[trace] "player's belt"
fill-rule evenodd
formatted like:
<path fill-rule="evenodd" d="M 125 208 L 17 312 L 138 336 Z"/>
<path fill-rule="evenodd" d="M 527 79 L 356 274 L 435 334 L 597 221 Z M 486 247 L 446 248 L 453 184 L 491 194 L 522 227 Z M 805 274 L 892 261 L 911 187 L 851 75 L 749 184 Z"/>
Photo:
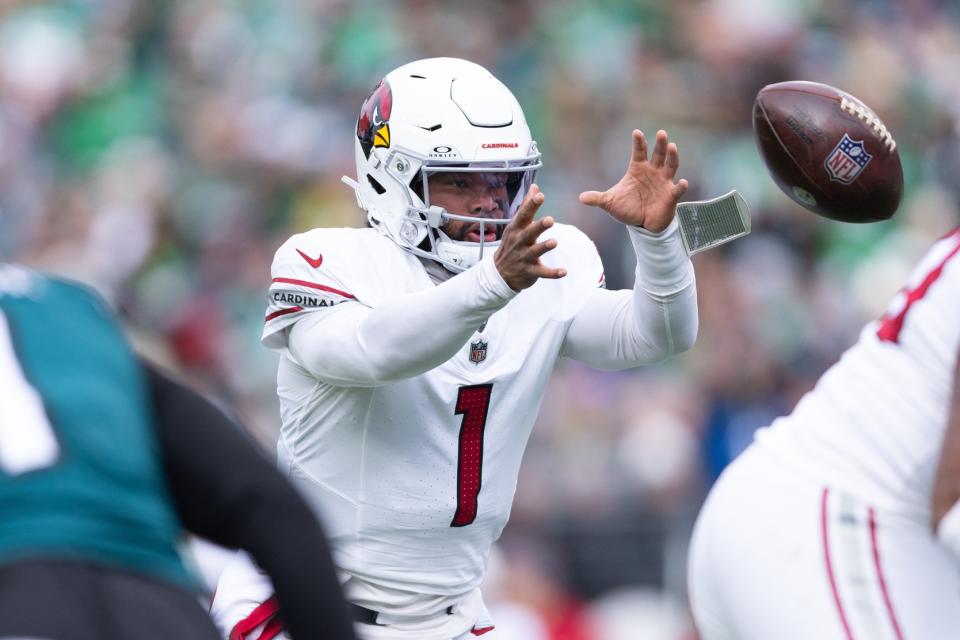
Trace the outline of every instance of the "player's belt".
<path fill-rule="evenodd" d="M 348 603 L 348 607 L 353 618 L 353 620 L 360 623 L 381 626 L 387 626 L 377 621 L 379 613 L 375 611 L 353 603 Z M 453 615 L 454 608 L 451 604 L 446 610 L 446 615 Z"/>

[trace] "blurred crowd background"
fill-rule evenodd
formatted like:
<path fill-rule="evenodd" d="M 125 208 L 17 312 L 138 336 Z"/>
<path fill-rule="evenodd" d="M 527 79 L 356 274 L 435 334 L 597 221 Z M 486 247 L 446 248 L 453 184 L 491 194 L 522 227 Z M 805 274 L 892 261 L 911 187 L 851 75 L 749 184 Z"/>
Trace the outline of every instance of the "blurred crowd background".
<path fill-rule="evenodd" d="M 666 129 L 681 151 L 681 175 L 690 181 L 689 200 L 740 190 L 752 207 L 753 235 L 696 257 L 701 323 L 699 342 L 689 353 L 664 365 L 621 373 L 600 373 L 571 362 L 558 367 L 526 455 L 511 521 L 496 552 L 487 589 L 502 629 L 523 640 L 695 639 L 685 610 L 685 548 L 696 509 L 717 473 L 772 417 L 787 411 L 871 319 L 877 318 L 923 249 L 959 222 L 960 8 L 948 0 L 492 0 L 486 2 L 297 0 L 76 0 L 54 3 L 3 0 L 0 4 L 0 257 L 78 278 L 95 286 L 120 309 L 140 347 L 237 411 L 269 451 L 279 422 L 274 395 L 276 356 L 259 345 L 272 253 L 289 235 L 317 226 L 361 226 L 364 222 L 340 176 L 353 174 L 354 128 L 360 103 L 384 73 L 410 60 L 435 55 L 463 56 L 487 67 L 516 92 L 545 158 L 539 181 L 548 198 L 548 212 L 585 230 L 599 246 L 611 289 L 632 285 L 633 257 L 624 233 L 602 213 L 577 204 L 579 190 L 609 187 L 623 173 L 632 129 Z M 905 200 L 893 221 L 861 227 L 822 220 L 789 202 L 768 177 L 752 141 L 752 98 L 765 83 L 802 78 L 838 85 L 871 105 L 897 139 L 906 178 Z"/>

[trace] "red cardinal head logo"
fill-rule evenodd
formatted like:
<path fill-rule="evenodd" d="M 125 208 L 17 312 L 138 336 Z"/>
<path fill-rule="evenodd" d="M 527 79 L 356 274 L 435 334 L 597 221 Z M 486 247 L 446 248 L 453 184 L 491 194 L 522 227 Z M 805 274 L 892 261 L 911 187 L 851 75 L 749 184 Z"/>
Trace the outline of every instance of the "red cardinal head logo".
<path fill-rule="evenodd" d="M 380 147 L 388 148 L 390 144 L 389 120 L 392 108 L 392 94 L 389 83 L 382 79 L 377 86 L 363 104 L 357 124 L 357 136 L 368 159 L 373 148 Z"/>

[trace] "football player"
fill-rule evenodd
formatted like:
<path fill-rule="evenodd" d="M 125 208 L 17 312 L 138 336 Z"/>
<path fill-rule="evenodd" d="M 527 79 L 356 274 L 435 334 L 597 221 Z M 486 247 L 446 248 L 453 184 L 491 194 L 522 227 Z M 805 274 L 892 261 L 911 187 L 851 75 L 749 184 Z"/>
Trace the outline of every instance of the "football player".
<path fill-rule="evenodd" d="M 87 288 L 10 265 L 0 265 L 0 484 L 0 637 L 68 640 L 218 638 L 217 629 L 197 599 L 198 587 L 177 554 L 184 528 L 220 544 L 247 549 L 274 579 L 278 595 L 264 607 L 281 611 L 294 639 L 354 638 L 326 543 L 312 511 L 288 483 L 226 416 L 205 399 L 138 360 L 104 302 Z"/>
<path fill-rule="evenodd" d="M 620 182 L 604 192 L 583 192 L 581 203 L 600 207 L 623 224 L 638 256 L 633 290 L 605 291 L 603 266 L 594 244 L 579 229 L 536 215 L 545 198 L 533 181 L 542 159 L 512 92 L 483 68 L 464 60 L 441 58 L 413 62 L 388 73 L 363 105 L 356 130 L 356 180 L 347 179 L 366 213 L 369 228 L 316 229 L 293 236 L 276 252 L 262 341 L 281 355 L 277 382 L 283 423 L 278 445 L 280 462 L 326 519 L 338 568 L 360 637 L 429 640 L 477 637 L 495 628 L 479 594 L 490 550 L 508 519 L 521 459 L 552 369 L 562 356 L 615 370 L 658 362 L 693 345 L 698 323 L 694 271 L 677 232 L 676 203 L 688 186 L 686 180 L 674 181 L 679 161 L 677 147 L 660 130 L 649 156 L 646 137 L 634 130 L 628 170 Z M 254 570 L 240 562 L 224 571 L 212 608 L 225 633 L 236 629 L 272 591 Z"/>
<path fill-rule="evenodd" d="M 960 378 L 957 374 L 960 320 L 960 228 L 934 244 L 882 318 L 864 327 L 859 339 L 798 404 L 792 414 L 759 431 L 752 445 L 723 472 L 702 508 L 693 535 L 689 568 L 691 603 L 704 640 L 887 640 L 956 638 L 960 623 L 960 504 Z"/>

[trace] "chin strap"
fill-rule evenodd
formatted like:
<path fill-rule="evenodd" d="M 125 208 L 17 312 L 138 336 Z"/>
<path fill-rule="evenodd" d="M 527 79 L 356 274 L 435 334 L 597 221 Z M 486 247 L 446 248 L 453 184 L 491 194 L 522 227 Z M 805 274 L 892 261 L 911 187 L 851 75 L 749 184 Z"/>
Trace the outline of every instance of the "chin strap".
<path fill-rule="evenodd" d="M 499 245 L 499 240 L 492 242 L 483 243 L 481 253 L 481 244 L 479 243 L 446 239 L 436 242 L 435 249 L 436 254 L 443 262 L 448 269 L 462 271 L 470 268 L 479 263 L 485 257 L 494 253 Z"/>

